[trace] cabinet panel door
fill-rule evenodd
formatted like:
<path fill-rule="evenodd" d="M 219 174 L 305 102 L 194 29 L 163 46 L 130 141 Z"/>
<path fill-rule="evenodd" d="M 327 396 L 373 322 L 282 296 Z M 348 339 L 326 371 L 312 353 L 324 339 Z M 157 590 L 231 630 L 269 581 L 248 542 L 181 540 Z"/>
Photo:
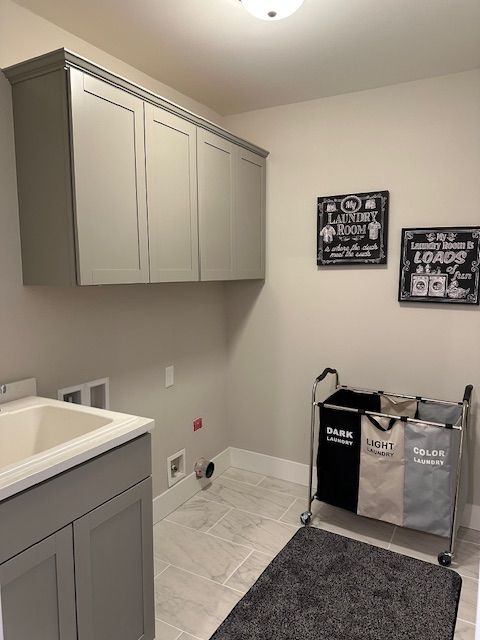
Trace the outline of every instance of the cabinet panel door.
<path fill-rule="evenodd" d="M 77 636 L 76 627 L 72 527 L 68 526 L 6 562 L 0 565 L 0 639 L 5 640 L 76 640 Z"/>
<path fill-rule="evenodd" d="M 233 250 L 232 246 L 235 178 L 235 146 L 224 139 L 198 128 L 198 168 L 200 263 L 201 280 L 228 280 L 233 278 Z"/>
<path fill-rule="evenodd" d="M 111 284 L 149 282 L 145 168 L 143 102 L 130 94 L 75 69 L 70 69 L 72 147 L 74 174 L 74 202 L 76 225 L 77 255 L 77 276 L 79 284 Z"/>
<path fill-rule="evenodd" d="M 149 478 L 74 522 L 75 569 L 78 629 L 78 640 L 154 640 L 153 547 L 152 500 L 151 478 Z"/>
<path fill-rule="evenodd" d="M 146 152 L 150 268 L 150 282 L 194 281 L 199 279 L 198 250 L 197 191 L 196 126 L 151 104 L 145 104 Z"/>
<path fill-rule="evenodd" d="M 234 217 L 234 277 L 238 279 L 249 279 L 264 278 L 265 274 L 265 195 L 266 191 L 265 178 L 265 159 L 237 146 L 236 181 L 236 197 Z"/>

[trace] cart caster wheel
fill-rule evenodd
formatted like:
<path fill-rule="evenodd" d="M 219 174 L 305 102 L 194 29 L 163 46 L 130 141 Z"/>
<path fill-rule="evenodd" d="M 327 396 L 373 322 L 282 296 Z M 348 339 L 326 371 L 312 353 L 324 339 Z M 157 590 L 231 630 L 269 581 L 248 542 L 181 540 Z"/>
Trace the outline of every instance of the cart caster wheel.
<path fill-rule="evenodd" d="M 301 514 L 300 519 L 301 523 L 305 526 L 307 526 L 310 524 L 312 515 L 310 511 L 309 513 L 308 511 Z"/>
<path fill-rule="evenodd" d="M 450 567 L 452 562 L 452 554 L 449 552 L 443 552 L 438 554 L 438 560 L 439 564 L 445 567 Z"/>

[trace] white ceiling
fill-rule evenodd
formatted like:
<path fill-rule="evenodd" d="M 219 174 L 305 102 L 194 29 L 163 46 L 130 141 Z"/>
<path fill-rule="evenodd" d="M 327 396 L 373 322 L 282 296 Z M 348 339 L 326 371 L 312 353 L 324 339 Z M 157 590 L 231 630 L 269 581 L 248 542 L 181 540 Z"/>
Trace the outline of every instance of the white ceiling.
<path fill-rule="evenodd" d="M 307 0 L 295 16 L 276 22 L 264 22 L 250 16 L 241 6 L 238 0 L 16 0 L 16 2 L 154 77 L 223 114 L 228 114 L 349 92 L 480 67 L 480 0 Z"/>

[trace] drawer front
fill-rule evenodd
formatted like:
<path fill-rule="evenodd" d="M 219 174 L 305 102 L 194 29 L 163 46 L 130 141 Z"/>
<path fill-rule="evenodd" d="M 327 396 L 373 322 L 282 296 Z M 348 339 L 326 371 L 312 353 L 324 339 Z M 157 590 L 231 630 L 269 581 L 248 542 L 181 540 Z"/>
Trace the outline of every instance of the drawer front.
<path fill-rule="evenodd" d="M 138 438 L 59 475 L 0 503 L 0 564 L 27 548 L 77 519 L 138 483 L 151 475 L 151 437 L 149 433 Z"/>

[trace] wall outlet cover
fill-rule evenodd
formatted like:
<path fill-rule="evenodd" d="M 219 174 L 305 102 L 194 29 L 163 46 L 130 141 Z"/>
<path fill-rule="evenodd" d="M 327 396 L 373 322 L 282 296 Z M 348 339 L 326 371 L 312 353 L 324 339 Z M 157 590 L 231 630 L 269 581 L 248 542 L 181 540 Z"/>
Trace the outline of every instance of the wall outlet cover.
<path fill-rule="evenodd" d="M 193 422 L 193 427 L 194 433 L 203 427 L 203 418 L 199 417 L 200 418 L 196 418 Z"/>

